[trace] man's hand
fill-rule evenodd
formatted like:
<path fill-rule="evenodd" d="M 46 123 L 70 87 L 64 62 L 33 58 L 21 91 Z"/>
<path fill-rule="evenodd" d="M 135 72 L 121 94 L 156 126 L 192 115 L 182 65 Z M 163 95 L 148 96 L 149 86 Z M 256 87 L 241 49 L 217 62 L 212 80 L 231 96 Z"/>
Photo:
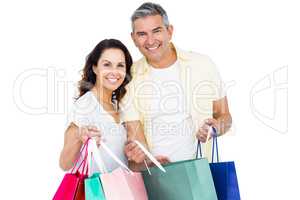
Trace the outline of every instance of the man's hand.
<path fill-rule="evenodd" d="M 128 159 L 128 161 L 132 161 L 138 164 L 141 163 L 146 159 L 146 155 L 144 153 L 137 144 L 132 141 L 128 141 L 125 146 L 124 152 Z"/>
<path fill-rule="evenodd" d="M 208 134 L 209 136 L 208 140 L 209 139 L 212 137 L 211 133 L 208 132 L 212 129 L 209 128 L 212 126 L 216 128 L 218 127 L 218 121 L 216 119 L 210 118 L 205 120 L 203 125 L 202 126 L 198 131 L 196 136 L 198 140 L 199 140 L 204 143 L 207 141 Z"/>
<path fill-rule="evenodd" d="M 171 162 L 168 157 L 159 155 L 160 156 L 155 156 L 155 157 L 159 163 L 163 165 L 166 164 L 170 163 Z M 156 166 L 153 162 L 149 160 L 148 162 L 147 160 L 147 163 L 149 167 L 153 167 Z"/>

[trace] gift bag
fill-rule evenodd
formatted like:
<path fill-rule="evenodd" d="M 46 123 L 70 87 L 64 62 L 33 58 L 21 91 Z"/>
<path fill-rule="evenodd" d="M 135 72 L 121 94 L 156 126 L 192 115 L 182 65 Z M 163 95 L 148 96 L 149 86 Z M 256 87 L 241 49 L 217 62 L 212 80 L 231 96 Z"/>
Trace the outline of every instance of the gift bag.
<path fill-rule="evenodd" d="M 188 160 L 184 161 L 176 162 L 163 165 L 167 173 L 163 173 L 155 167 L 150 168 L 151 175 L 146 171 L 142 172 L 143 176 L 149 199 L 150 200 L 217 200 L 217 198 L 212 177 L 207 159 L 202 159 Z"/>
<path fill-rule="evenodd" d="M 181 161 L 167 164 L 163 166 L 163 170 L 161 169 L 154 163 L 158 167 L 152 167 L 147 170 L 142 171 L 142 174 L 147 191 L 149 200 L 217 200 L 217 198 L 212 178 L 207 159 L 197 159 Z"/>
<path fill-rule="evenodd" d="M 123 199 L 130 200 L 148 200 L 147 194 L 141 174 L 142 173 L 136 172 L 132 172 L 109 148 L 105 143 L 101 142 L 100 147 L 104 149 L 106 153 L 108 153 L 114 161 L 115 161 L 121 166 L 109 173 L 105 168 L 105 164 L 102 160 L 94 140 L 91 140 L 92 153 L 95 163 L 100 170 L 101 171 L 100 176 L 100 182 L 102 186 L 105 196 L 105 200 L 119 200 Z M 86 190 L 86 194 L 88 193 Z"/>
<path fill-rule="evenodd" d="M 85 180 L 85 199 L 88 200 L 106 200 L 104 194 L 101 182 L 100 181 L 100 175 L 99 173 L 95 173 L 90 177 L 86 179 Z"/>
<path fill-rule="evenodd" d="M 219 162 L 218 149 L 216 129 L 214 127 L 213 130 L 216 134 L 213 134 L 213 142 L 212 159 L 212 163 L 210 163 L 210 167 L 214 182 L 217 194 L 219 200 L 240 200 L 240 196 L 238 183 L 236 171 L 235 167 L 235 163 L 233 161 L 227 162 Z M 214 162 L 214 154 L 216 154 L 217 160 L 217 162 Z"/>
<path fill-rule="evenodd" d="M 53 200 L 84 200 L 84 179 L 86 178 L 87 174 L 87 165 L 86 160 L 87 162 L 88 147 L 88 143 L 86 142 L 82 148 L 76 161 L 70 173 L 65 174 L 65 175 L 62 181 L 53 198 Z M 82 161 L 79 164 L 80 157 L 83 157 Z"/>
<path fill-rule="evenodd" d="M 117 168 L 117 169 L 109 173 L 105 173 L 100 175 L 101 181 L 102 182 L 105 193 L 107 200 L 117 200 L 121 199 L 132 200 L 148 200 L 147 194 L 141 174 L 137 172 L 132 172 L 125 170 L 121 168 Z"/>

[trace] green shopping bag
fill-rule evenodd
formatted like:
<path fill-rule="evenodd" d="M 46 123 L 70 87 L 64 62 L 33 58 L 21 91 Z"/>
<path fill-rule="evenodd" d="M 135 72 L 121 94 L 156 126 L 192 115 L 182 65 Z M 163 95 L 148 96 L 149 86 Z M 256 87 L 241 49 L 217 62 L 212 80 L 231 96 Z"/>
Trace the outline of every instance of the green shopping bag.
<path fill-rule="evenodd" d="M 86 179 L 85 180 L 85 199 L 88 200 L 105 200 L 104 192 L 103 191 L 99 176 L 101 175 L 99 173 L 95 173 L 90 177 Z"/>
<path fill-rule="evenodd" d="M 171 163 L 163 166 L 167 173 L 164 173 L 156 167 L 149 168 L 151 174 L 146 170 L 142 172 L 143 177 L 146 188 L 148 194 L 149 200 L 217 200 L 217 197 L 211 173 L 208 162 L 206 158 L 202 158 L 200 159 L 188 160 Z"/>

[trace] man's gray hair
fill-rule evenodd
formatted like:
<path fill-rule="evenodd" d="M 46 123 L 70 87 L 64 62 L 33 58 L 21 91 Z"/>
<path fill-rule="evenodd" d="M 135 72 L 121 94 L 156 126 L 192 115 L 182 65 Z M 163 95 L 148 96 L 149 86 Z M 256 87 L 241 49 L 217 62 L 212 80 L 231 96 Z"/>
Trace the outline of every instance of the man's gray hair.
<path fill-rule="evenodd" d="M 140 18 L 143 18 L 147 16 L 151 16 L 158 15 L 162 16 L 164 25 L 167 27 L 170 25 L 166 11 L 158 4 L 150 2 L 145 2 L 147 3 L 143 3 L 140 7 L 136 9 L 131 17 L 132 29 L 133 31 L 134 27 L 134 24 L 133 26 L 134 21 Z"/>

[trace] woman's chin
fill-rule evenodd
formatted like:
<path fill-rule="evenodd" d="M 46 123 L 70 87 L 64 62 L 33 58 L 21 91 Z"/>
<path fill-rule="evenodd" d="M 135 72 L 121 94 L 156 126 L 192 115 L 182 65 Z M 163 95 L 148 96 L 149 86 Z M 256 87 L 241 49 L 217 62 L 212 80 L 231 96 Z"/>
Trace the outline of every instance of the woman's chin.
<path fill-rule="evenodd" d="M 108 85 L 105 87 L 108 91 L 112 92 L 119 88 L 120 87 L 119 83 L 118 85 Z"/>

